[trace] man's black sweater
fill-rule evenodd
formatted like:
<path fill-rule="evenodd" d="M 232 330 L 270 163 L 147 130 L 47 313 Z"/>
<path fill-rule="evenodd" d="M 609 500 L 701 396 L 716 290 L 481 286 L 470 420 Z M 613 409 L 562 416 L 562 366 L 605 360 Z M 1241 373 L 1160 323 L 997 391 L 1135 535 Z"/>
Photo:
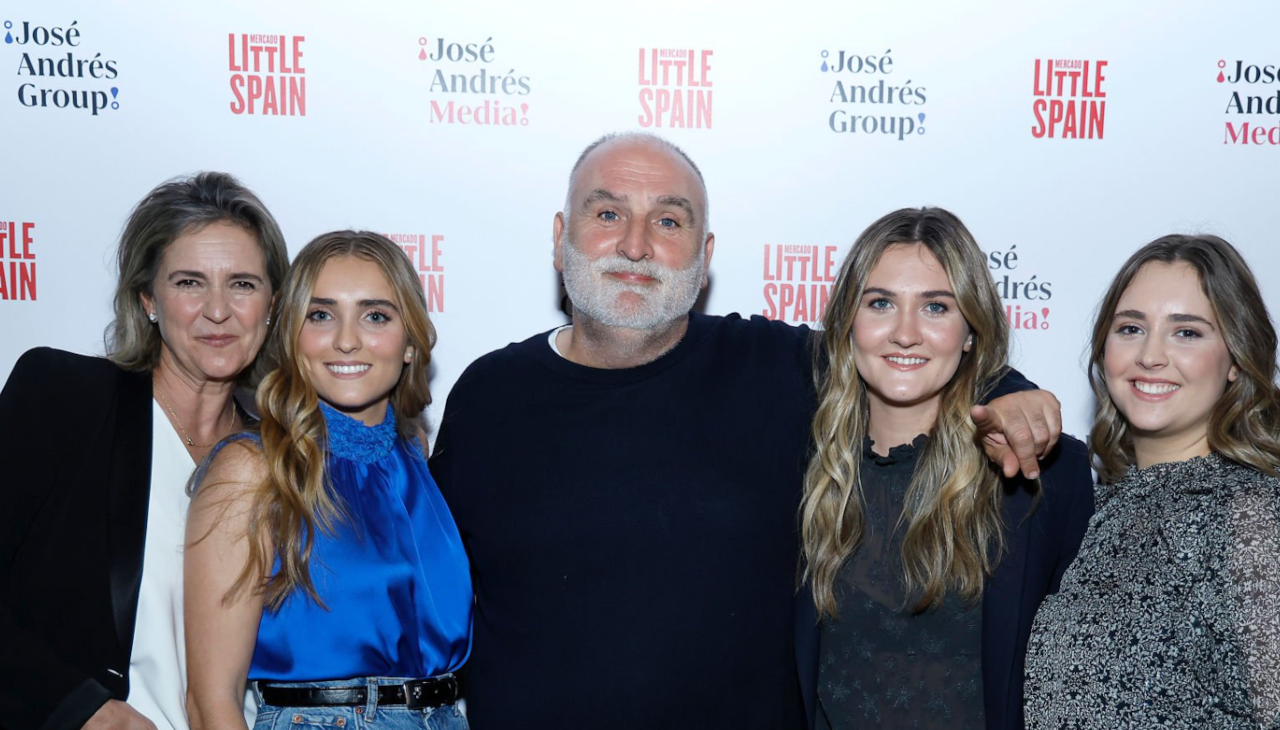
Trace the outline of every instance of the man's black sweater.
<path fill-rule="evenodd" d="M 639 367 L 612 371 L 576 365 L 551 350 L 547 332 L 486 355 L 467 368 L 450 395 L 430 466 L 451 507 L 472 561 L 476 599 L 473 650 L 467 669 L 468 718 L 476 730 L 532 728 L 798 728 L 804 725 L 794 652 L 794 601 L 798 562 L 797 508 L 810 447 L 809 428 L 815 406 L 810 331 L 755 317 L 694 315 L 683 340 L 659 359 Z"/>
<path fill-rule="evenodd" d="M 472 655 L 468 665 L 468 714 L 473 728 L 594 727 L 625 728 L 697 727 L 790 728 L 804 723 L 794 662 L 792 620 L 798 544 L 796 514 L 814 404 L 808 331 L 765 320 L 692 315 L 685 338 L 661 358 L 640 367 L 612 371 L 576 365 L 552 351 L 545 333 L 484 356 L 467 369 L 451 392 L 430 466 L 453 511 L 473 563 L 477 604 Z"/>

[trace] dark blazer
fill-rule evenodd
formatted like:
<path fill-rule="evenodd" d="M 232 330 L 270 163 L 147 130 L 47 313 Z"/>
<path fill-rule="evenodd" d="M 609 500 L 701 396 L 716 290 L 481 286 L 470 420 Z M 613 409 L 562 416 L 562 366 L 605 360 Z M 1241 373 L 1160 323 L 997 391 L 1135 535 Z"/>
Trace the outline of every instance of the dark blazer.
<path fill-rule="evenodd" d="M 1003 511 L 1008 548 L 984 587 L 982 603 L 982 674 L 986 723 L 988 730 L 1020 730 L 1024 727 L 1022 698 L 1024 659 L 1033 619 L 1044 597 L 1057 591 L 1063 574 L 1076 555 L 1094 509 L 1093 486 L 1086 447 L 1077 439 L 1063 435 L 1053 453 L 1041 463 L 1042 497 L 1037 504 L 1030 484 L 1020 479 L 1007 482 Z M 818 699 L 819 628 L 811 595 L 807 587 L 797 594 L 796 627 L 797 665 L 809 728 L 815 727 Z"/>
<path fill-rule="evenodd" d="M 152 384 L 150 374 L 126 372 L 107 360 L 40 347 L 21 356 L 0 396 L 0 537 L 0 724 L 12 730 L 79 729 L 107 700 L 128 698 L 128 674 L 142 569 L 151 464 Z"/>

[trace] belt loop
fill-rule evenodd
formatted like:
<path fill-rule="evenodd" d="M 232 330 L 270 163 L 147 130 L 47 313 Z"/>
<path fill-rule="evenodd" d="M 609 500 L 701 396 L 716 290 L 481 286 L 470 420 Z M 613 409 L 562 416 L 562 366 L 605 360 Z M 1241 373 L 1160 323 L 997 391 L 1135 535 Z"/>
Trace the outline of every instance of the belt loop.
<path fill-rule="evenodd" d="M 365 721 L 371 722 L 375 721 L 378 706 L 379 686 L 376 678 L 372 677 L 366 677 L 367 697 L 365 715 Z"/>
<path fill-rule="evenodd" d="M 259 682 L 256 681 L 249 683 L 258 708 L 264 707 L 265 703 L 259 687 Z"/>

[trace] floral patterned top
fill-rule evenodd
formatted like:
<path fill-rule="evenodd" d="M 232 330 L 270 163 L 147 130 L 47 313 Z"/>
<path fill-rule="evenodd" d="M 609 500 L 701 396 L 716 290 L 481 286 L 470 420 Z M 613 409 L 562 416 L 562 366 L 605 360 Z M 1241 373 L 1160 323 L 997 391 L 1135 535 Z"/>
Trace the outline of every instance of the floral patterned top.
<path fill-rule="evenodd" d="M 1026 658 L 1025 709 L 1028 728 L 1280 728 L 1280 481 L 1216 455 L 1130 470 L 1119 483 L 1098 486 L 1095 512 L 1076 561 L 1065 574 L 1060 591 L 1046 599 L 1036 617 Z"/>

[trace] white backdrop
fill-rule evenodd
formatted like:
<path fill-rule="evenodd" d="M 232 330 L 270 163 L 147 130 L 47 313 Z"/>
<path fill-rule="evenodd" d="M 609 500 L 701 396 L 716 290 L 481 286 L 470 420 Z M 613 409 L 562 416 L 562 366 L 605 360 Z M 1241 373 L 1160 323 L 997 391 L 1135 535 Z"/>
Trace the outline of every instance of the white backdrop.
<path fill-rule="evenodd" d="M 1278 307 L 1280 224 L 1280 55 L 1274 40 L 1280 9 L 1276 3 L 1079 2 L 1067 4 L 1005 2 L 753 3 L 652 1 L 633 5 L 575 2 L 168 3 L 152 0 L 122 3 L 7 0 L 0 9 L 0 124 L 5 142 L 0 194 L 0 375 L 28 348 L 44 344 L 99 355 L 110 310 L 113 247 L 131 205 L 162 179 L 207 168 L 232 172 L 259 194 L 278 217 L 294 253 L 315 234 L 341 227 L 373 228 L 426 251 L 419 259 L 439 330 L 431 420 L 438 421 L 449 388 L 466 365 L 483 353 L 559 324 L 557 279 L 551 264 L 551 218 L 562 204 L 567 171 L 583 146 L 604 132 L 647 128 L 683 145 L 707 175 L 717 245 L 705 311 L 765 314 L 798 322 L 818 319 L 827 257 L 838 263 L 858 231 L 884 213 L 901 206 L 940 205 L 960 214 L 989 253 L 1016 329 L 1015 364 L 1064 402 L 1067 430 L 1084 435 L 1091 406 L 1081 360 L 1092 309 L 1116 268 L 1136 247 L 1166 232 L 1213 232 L 1235 243 L 1255 268 L 1272 309 Z"/>

